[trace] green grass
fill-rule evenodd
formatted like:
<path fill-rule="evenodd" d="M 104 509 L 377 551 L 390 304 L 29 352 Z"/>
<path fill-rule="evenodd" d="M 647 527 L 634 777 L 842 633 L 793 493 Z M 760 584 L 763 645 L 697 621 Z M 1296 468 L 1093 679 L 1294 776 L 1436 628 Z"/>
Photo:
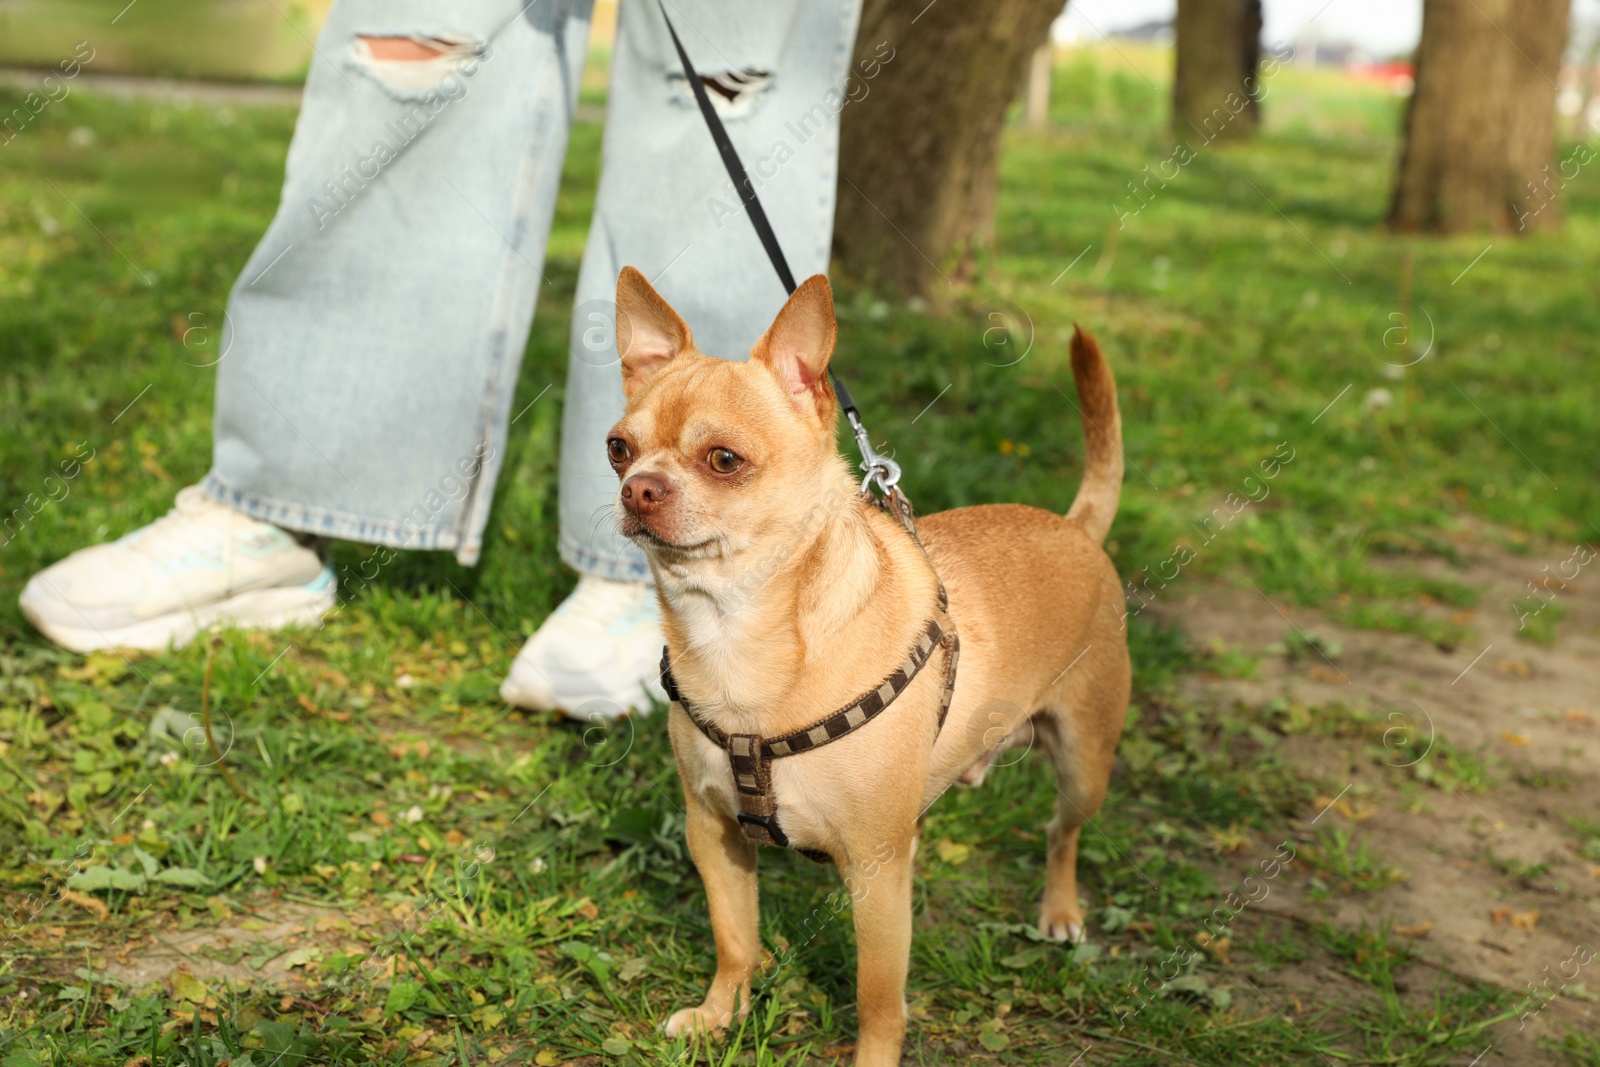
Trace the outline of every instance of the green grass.
<path fill-rule="evenodd" d="M 370 550 L 341 544 L 342 608 L 316 632 L 218 637 L 211 666 L 211 730 L 241 797 L 197 730 L 208 647 L 155 656 L 71 656 L 45 646 L 16 613 L 15 593 L 40 565 L 158 517 L 208 467 L 211 381 L 184 330 L 219 323 L 228 286 L 273 212 L 293 116 L 278 111 L 118 103 L 74 92 L 8 145 L 0 181 L 0 495 L 6 508 L 52 491 L 60 462 L 94 455 L 0 550 L 0 880 L 9 911 L 0 956 L 0 1064 L 155 1064 L 605 1062 L 828 1063 L 854 1032 L 852 936 L 835 876 L 787 853 L 763 855 L 763 939 L 776 958 L 738 1035 L 695 1051 L 654 1034 L 666 1012 L 698 999 L 714 963 L 703 895 L 684 850 L 678 785 L 659 716 L 596 731 L 506 710 L 495 689 L 518 645 L 571 586 L 555 555 L 555 458 L 560 403 L 539 404 L 516 426 L 479 568 L 436 554 L 402 556 L 367 583 L 351 580 Z M 1368 625 L 1461 640 L 1431 605 L 1470 606 L 1472 590 L 1415 573 L 1414 560 L 1451 557 L 1470 522 L 1536 542 L 1584 537 L 1598 499 L 1586 446 L 1596 438 L 1592 266 L 1600 240 L 1595 184 L 1572 183 L 1564 236 L 1501 240 L 1453 285 L 1489 238 L 1437 242 L 1382 233 L 1398 102 L 1320 74 L 1286 70 L 1274 84 L 1266 136 L 1243 148 L 1207 148 L 1119 232 L 1111 212 L 1132 177 L 1173 153 L 1154 62 L 1082 52 L 1058 72 L 1053 129 L 1007 135 L 996 250 L 973 287 L 917 308 L 843 292 L 839 365 L 879 437 L 895 445 L 920 510 L 1012 499 L 1064 510 L 1076 488 L 1081 452 L 1064 347 L 1074 320 L 1098 332 L 1119 376 L 1129 473 L 1111 548 L 1126 578 L 1141 581 L 1187 544 L 1194 559 L 1146 595 L 1177 599 L 1197 576 L 1251 579 L 1261 590 Z M 1041 828 L 1055 795 L 1045 765 L 1029 756 L 931 812 L 919 871 L 907 1062 L 1061 1063 L 1092 1044 L 1095 1062 L 1311 1063 L 1319 1050 L 1396 1065 L 1467 1062 L 1511 996 L 1444 977 L 1405 957 L 1383 931 L 1294 937 L 1247 908 L 1235 929 L 1233 967 L 1196 954 L 1181 982 L 1150 994 L 1145 969 L 1172 955 L 1325 788 L 1282 759 L 1279 740 L 1325 719 L 1291 704 L 1221 709 L 1180 697 L 1175 683 L 1191 670 L 1248 676 L 1255 661 L 1222 648 L 1203 652 L 1142 617 L 1131 628 L 1138 689 L 1111 796 L 1082 849 L 1095 943 L 1073 953 L 1029 935 L 1043 876 Z M 570 303 L 598 168 L 599 129 L 576 130 L 517 399 L 561 395 Z M 238 937 L 196 955 L 242 967 L 238 981 L 141 986 L 107 974 L 118 953 L 168 952 L 173 936 L 226 924 Z M 1398 378 L 1385 376 L 1380 336 L 1409 253 L 1415 304 L 1433 316 L 1437 349 Z M 293 947 L 249 932 L 270 909 L 311 900 L 336 913 Z M 1292 1008 L 1278 981 L 1311 958 L 1344 971 L 1308 1008 Z M 1219 525 L 1212 512 L 1283 446 L 1268 496 Z M 1385 877 L 1360 843 L 1311 854 L 1345 882 Z M 1384 721 L 1350 712 L 1331 727 L 1398 765 Z M 1481 758 L 1452 748 L 1425 764 L 1471 790 L 1488 781 Z M 287 995 L 257 973 L 300 952 Z M 1595 1062 L 1575 1036 L 1573 1062 Z"/>

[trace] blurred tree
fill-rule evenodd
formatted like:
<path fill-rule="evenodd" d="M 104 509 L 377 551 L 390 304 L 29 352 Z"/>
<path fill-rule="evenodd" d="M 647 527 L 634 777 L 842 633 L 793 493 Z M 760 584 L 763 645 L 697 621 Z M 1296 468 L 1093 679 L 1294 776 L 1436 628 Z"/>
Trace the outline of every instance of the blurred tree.
<path fill-rule="evenodd" d="M 1262 24 L 1262 0 L 1178 0 L 1175 30 L 1176 58 L 1173 92 L 1173 123 L 1181 136 L 1197 135 L 1207 141 L 1223 138 L 1241 138 L 1253 135 L 1259 123 L 1259 102 L 1255 92 Z"/>
<path fill-rule="evenodd" d="M 1565 179 L 1553 167 L 1557 81 L 1568 35 L 1570 0 L 1424 0 L 1423 34 L 1416 52 L 1416 86 L 1406 112 L 1404 146 L 1388 222 L 1398 230 L 1452 233 L 1488 229 L 1498 232 L 1559 228 L 1561 219 L 1557 194 Z"/>
<path fill-rule="evenodd" d="M 1047 38 L 1049 26 L 1063 8 L 1063 0 L 864 0 L 847 97 L 851 101 L 842 113 L 839 188 L 833 248 L 844 274 L 917 296 L 971 274 L 980 250 L 992 242 L 1000 139 L 1005 110 L 1020 92 L 1032 52 Z"/>

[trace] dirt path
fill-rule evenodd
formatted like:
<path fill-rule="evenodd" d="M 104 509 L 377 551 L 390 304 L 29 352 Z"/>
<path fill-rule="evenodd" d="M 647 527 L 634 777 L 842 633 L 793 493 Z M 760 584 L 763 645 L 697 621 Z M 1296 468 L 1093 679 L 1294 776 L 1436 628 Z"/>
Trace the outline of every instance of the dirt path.
<path fill-rule="evenodd" d="M 1538 1037 L 1558 1038 L 1564 1025 L 1600 1034 L 1600 718 L 1600 559 L 1590 562 L 1544 611 L 1562 615 L 1551 646 L 1519 638 L 1513 601 L 1531 609 L 1526 583 L 1573 555 L 1571 545 L 1516 558 L 1482 545 L 1468 548 L 1464 565 L 1449 574 L 1482 593 L 1478 608 L 1462 620 L 1480 637 L 1446 653 L 1423 638 L 1355 629 L 1251 591 L 1196 586 L 1189 597 L 1150 609 L 1185 628 L 1200 647 L 1222 645 L 1261 658 L 1253 679 L 1193 675 L 1182 684 L 1186 693 L 1221 708 L 1280 700 L 1309 709 L 1312 727 L 1285 742 L 1285 757 L 1341 791 L 1323 799 L 1298 827 L 1303 841 L 1341 832 L 1405 876 L 1387 888 L 1361 893 L 1338 885 L 1317 887 L 1304 872 L 1273 894 L 1272 906 L 1295 916 L 1328 919 L 1347 931 L 1389 923 L 1411 935 L 1420 957 L 1524 996 L 1525 1027 L 1499 1026 L 1502 1043 L 1483 1057 L 1483 1064 L 1557 1062 L 1535 1048 Z M 1379 721 L 1362 736 L 1321 734 L 1340 717 L 1339 705 L 1362 709 Z M 1294 659 L 1276 652 L 1298 634 L 1317 639 L 1334 656 L 1303 649 Z"/>

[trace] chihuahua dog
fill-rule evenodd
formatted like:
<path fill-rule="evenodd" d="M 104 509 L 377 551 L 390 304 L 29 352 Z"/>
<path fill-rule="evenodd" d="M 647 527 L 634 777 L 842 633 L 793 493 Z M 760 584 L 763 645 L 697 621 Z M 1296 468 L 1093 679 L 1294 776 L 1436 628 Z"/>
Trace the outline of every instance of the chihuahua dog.
<path fill-rule="evenodd" d="M 621 481 L 613 509 L 620 528 L 647 555 L 658 590 L 674 696 L 668 727 L 684 789 L 689 849 L 705 885 L 718 959 L 704 1003 L 678 1011 L 663 1024 L 667 1035 L 722 1028 L 748 1008 L 751 977 L 764 962 L 758 931 L 757 850 L 751 827 L 837 865 L 849 890 L 859 957 L 857 1066 L 898 1064 L 907 1017 L 904 999 L 913 922 L 912 864 L 923 813 L 954 781 L 977 781 L 1005 745 L 1036 739 L 1056 765 L 1058 798 L 1050 824 L 1039 930 L 1055 940 L 1081 941 L 1085 922 L 1075 883 L 1079 832 L 1103 801 L 1127 708 L 1130 680 L 1120 579 L 1102 546 L 1118 505 L 1123 467 L 1114 380 L 1093 338 L 1076 331 L 1070 351 L 1086 440 L 1085 478 L 1066 517 L 1019 504 L 973 506 L 923 517 L 915 536 L 860 491 L 835 443 L 837 401 L 826 374 L 837 336 L 830 285 L 818 274 L 799 286 L 744 363 L 698 352 L 688 326 L 635 269 L 625 268 L 617 285 L 617 332 L 627 411 L 607 436 L 608 456 Z M 857 701 L 849 730 L 759 768 L 766 815 L 751 813 L 730 757 L 739 738 L 819 737 L 820 720 Z M 960 634 L 952 702 L 947 687 L 957 649 L 929 637 L 949 632 Z M 861 722 L 864 699 L 888 687 L 890 700 Z M 920 653 L 930 669 L 906 672 L 907 648 Z"/>

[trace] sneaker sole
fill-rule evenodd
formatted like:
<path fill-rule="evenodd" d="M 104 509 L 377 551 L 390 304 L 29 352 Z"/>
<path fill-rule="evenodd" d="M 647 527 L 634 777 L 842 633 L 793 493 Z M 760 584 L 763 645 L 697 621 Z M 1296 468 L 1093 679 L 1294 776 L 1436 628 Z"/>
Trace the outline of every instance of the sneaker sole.
<path fill-rule="evenodd" d="M 640 696 L 649 697 L 654 696 L 643 682 L 634 696 L 628 699 L 619 699 L 616 693 L 557 693 L 542 679 L 514 683 L 509 676 L 499 690 L 502 699 L 513 706 L 536 711 L 557 711 L 569 719 L 586 722 L 598 717 L 602 719 L 618 719 L 628 715 L 648 715 L 653 709 L 653 703 L 648 699 L 641 701 Z M 592 707 L 580 711 L 592 703 L 603 703 L 620 710 L 603 712 Z"/>
<path fill-rule="evenodd" d="M 317 625 L 337 600 L 333 582 L 320 580 L 312 584 L 326 588 L 293 587 L 250 591 L 194 610 L 158 616 L 124 628 L 108 630 L 67 626 L 23 612 L 34 626 L 50 640 L 74 652 L 84 653 L 120 648 L 159 652 L 184 646 L 202 632 L 229 626 L 243 628 L 273 630 L 296 625 Z"/>

